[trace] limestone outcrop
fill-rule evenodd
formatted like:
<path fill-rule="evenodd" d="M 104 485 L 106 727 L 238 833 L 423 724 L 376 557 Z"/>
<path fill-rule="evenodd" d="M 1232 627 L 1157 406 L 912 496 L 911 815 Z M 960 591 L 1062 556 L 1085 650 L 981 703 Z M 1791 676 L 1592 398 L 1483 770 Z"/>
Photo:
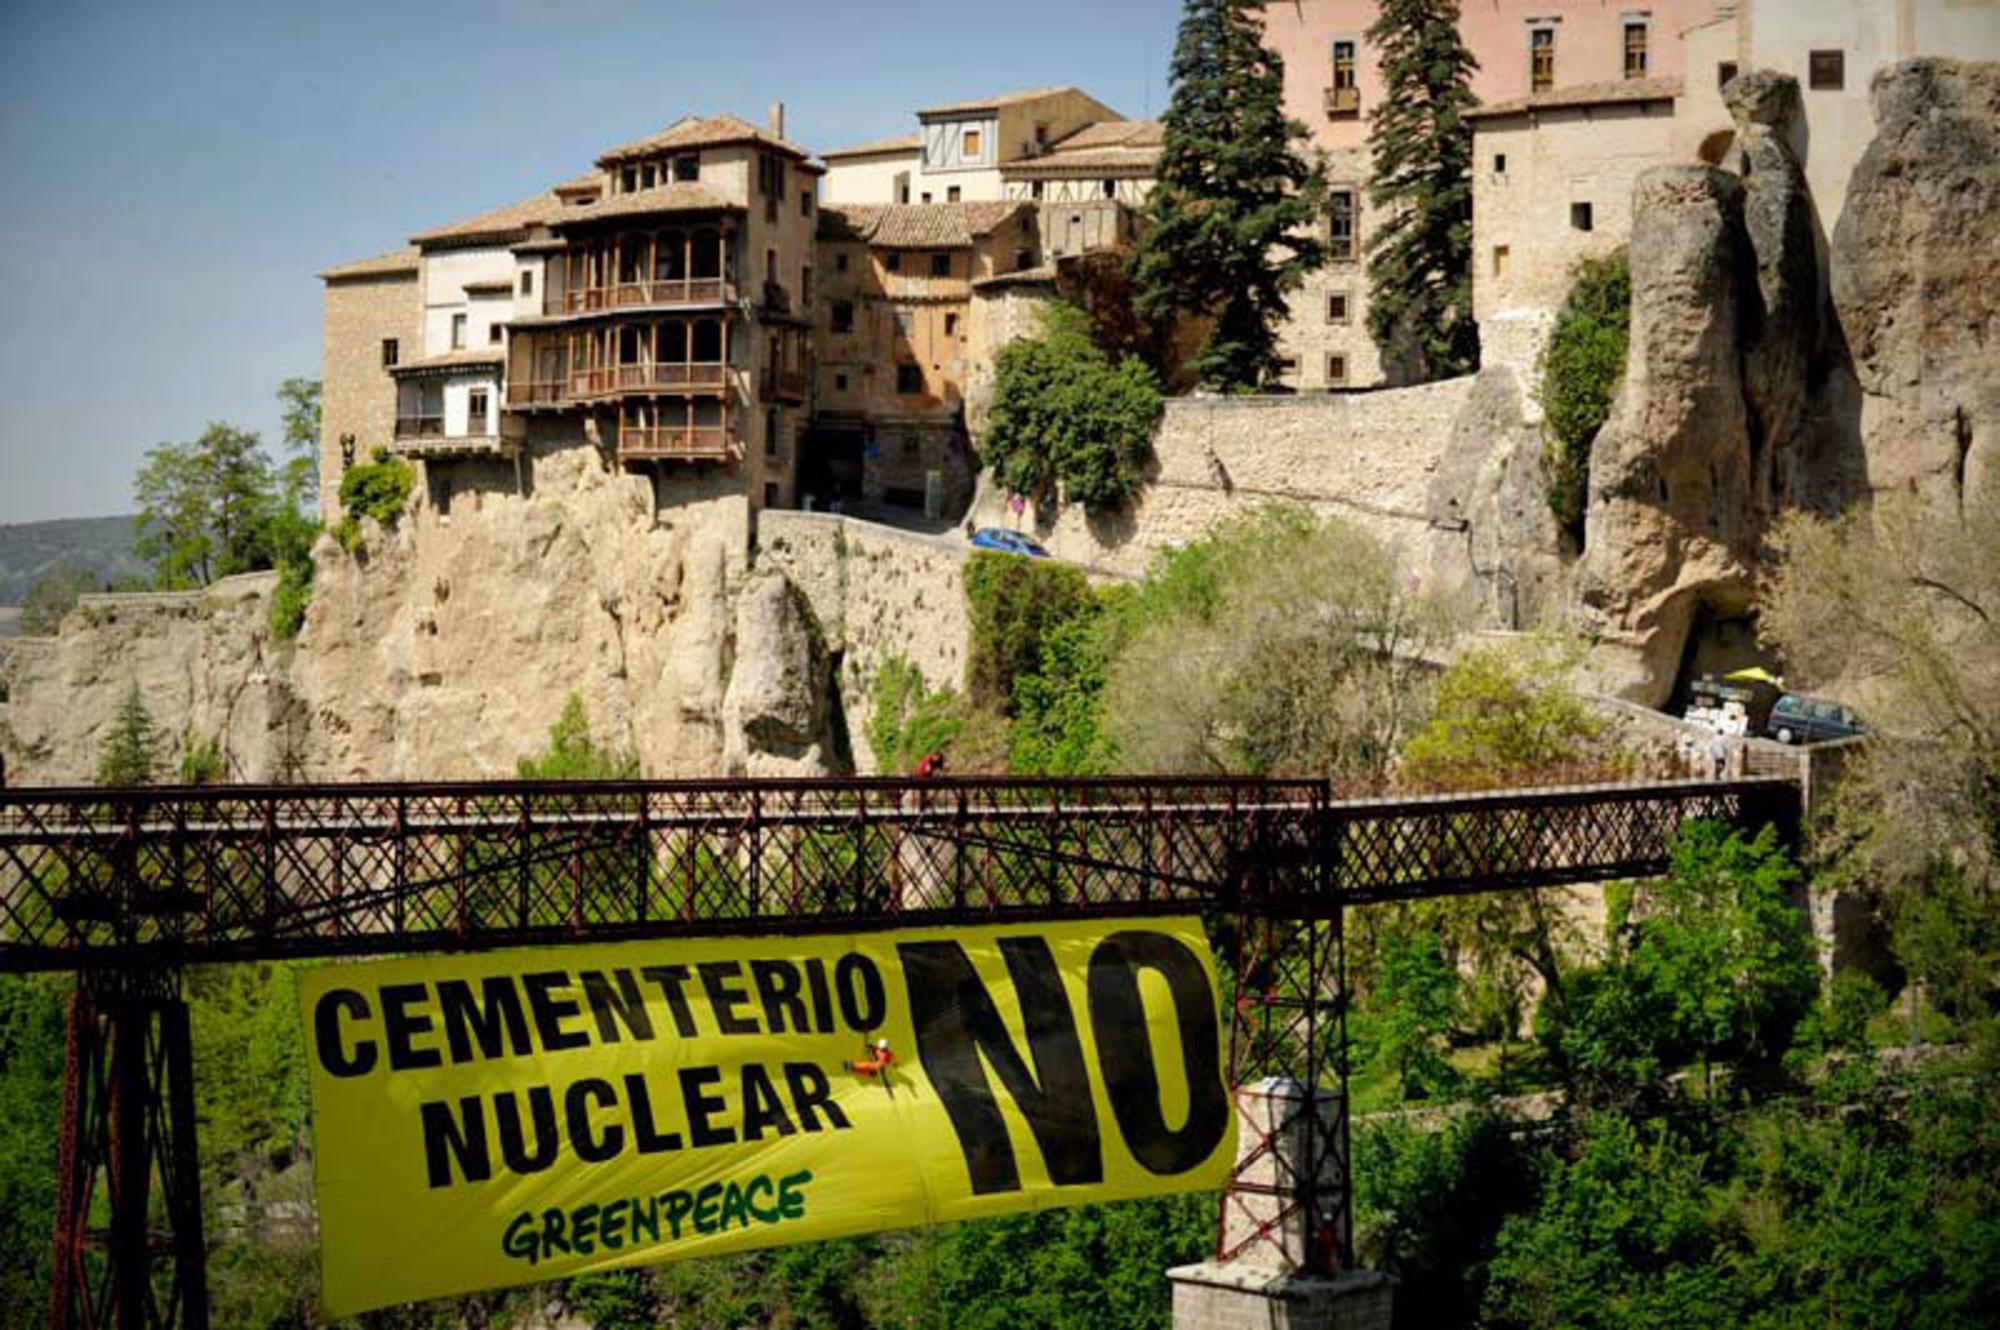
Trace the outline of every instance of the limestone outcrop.
<path fill-rule="evenodd" d="M 274 573 L 225 578 L 201 592 L 89 595 L 66 617 L 58 638 L 18 640 L 4 662 L 8 704 L 0 708 L 0 746 L 12 779 L 44 784 L 90 783 L 114 717 L 130 689 L 137 687 L 156 723 L 170 779 L 188 745 L 216 743 L 232 781 L 264 781 L 282 777 L 295 753 L 301 731 L 280 660 L 267 631 Z"/>
<path fill-rule="evenodd" d="M 723 704 L 727 746 L 723 759 L 730 774 L 756 776 L 820 776 L 834 774 L 835 768 L 828 746 L 826 719 L 831 682 L 827 650 L 803 593 L 782 575 L 766 570 L 755 577 L 736 600 L 734 664 Z"/>
<path fill-rule="evenodd" d="M 1633 303 L 1626 376 L 1609 418 L 1593 443 L 1580 596 L 1591 627 L 1602 641 L 1609 689 L 1635 700 L 1665 700 L 1698 610 L 1737 615 L 1747 608 L 1760 523 L 1751 466 L 1750 427 L 1737 315 L 1742 296 L 1738 274 L 1751 267 L 1743 225 L 1744 185 L 1734 176 L 1708 167 L 1669 166 L 1645 172 L 1636 186 L 1631 256 Z"/>
<path fill-rule="evenodd" d="M 1888 67 L 1877 76 L 1870 93 L 1878 133 L 1855 169 L 1831 249 L 1832 296 L 1860 388 L 1859 423 L 1869 485 L 1876 490 L 1914 489 L 1945 505 L 1996 501 L 2000 476 L 2000 64 L 1924 58 Z"/>

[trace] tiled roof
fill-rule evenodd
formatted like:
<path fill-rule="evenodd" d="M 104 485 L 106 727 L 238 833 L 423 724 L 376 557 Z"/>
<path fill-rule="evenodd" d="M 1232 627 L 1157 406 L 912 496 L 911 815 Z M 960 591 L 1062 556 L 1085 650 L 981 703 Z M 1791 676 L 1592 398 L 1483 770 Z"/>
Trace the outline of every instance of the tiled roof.
<path fill-rule="evenodd" d="M 604 176 L 597 172 L 590 172 L 572 178 L 554 186 L 552 192 L 559 194 L 579 193 L 603 190 L 605 183 Z"/>
<path fill-rule="evenodd" d="M 970 248 L 978 238 L 992 233 L 1031 205 L 1023 201 L 901 205 L 868 205 L 822 209 L 821 236 L 828 239 L 850 238 L 864 240 L 876 247 L 921 249 Z"/>
<path fill-rule="evenodd" d="M 399 363 L 390 369 L 392 374 L 399 375 L 498 366 L 504 362 L 504 354 L 500 348 L 458 349 L 418 360 Z"/>
<path fill-rule="evenodd" d="M 685 117 L 655 135 L 608 150 L 597 159 L 599 165 L 608 165 L 628 158 L 645 156 L 667 151 L 752 142 L 804 159 L 810 154 L 796 145 L 766 133 L 737 116 L 724 115 L 715 117 Z"/>
<path fill-rule="evenodd" d="M 564 204 L 551 193 L 543 194 L 457 222 L 418 233 L 410 239 L 420 245 L 492 239 L 522 238 L 530 228 L 549 221 L 563 210 Z"/>
<path fill-rule="evenodd" d="M 992 289 L 1015 285 L 1031 285 L 1052 284 L 1058 280 L 1059 270 L 1053 263 L 994 275 L 974 281 L 972 285 L 977 289 Z"/>
<path fill-rule="evenodd" d="M 826 160 L 919 151 L 921 147 L 921 136 L 915 133 L 872 141 L 847 148 L 822 152 L 821 157 Z"/>
<path fill-rule="evenodd" d="M 1481 119 L 1524 114 L 1534 111 L 1672 100 L 1682 94 L 1682 80 L 1676 76 L 1578 84 L 1534 94 L 1527 97 L 1475 108 L 1467 113 L 1468 118 Z"/>
<path fill-rule="evenodd" d="M 549 224 L 557 228 L 604 219 L 651 214 L 700 211 L 740 210 L 739 207 L 699 183 L 677 182 L 626 193 L 609 195 L 589 204 L 567 206 L 556 216 L 549 219 Z"/>
<path fill-rule="evenodd" d="M 1041 155 L 1003 164 L 1002 175 L 1013 179 L 1081 174 L 1149 175 L 1155 170 L 1164 140 L 1164 127 L 1159 121 L 1104 121 L 1090 124 L 1061 140 Z"/>
<path fill-rule="evenodd" d="M 389 253 L 332 267 L 318 274 L 322 280 L 336 280 L 391 275 L 416 272 L 421 252 L 412 245 Z"/>
<path fill-rule="evenodd" d="M 1042 88 L 1009 92 L 997 96 L 937 105 L 920 109 L 918 113 L 919 118 L 959 115 L 982 111 L 991 111 L 1015 104 L 1034 101 L 1057 95 L 1081 92 L 1073 86 L 1052 86 Z"/>

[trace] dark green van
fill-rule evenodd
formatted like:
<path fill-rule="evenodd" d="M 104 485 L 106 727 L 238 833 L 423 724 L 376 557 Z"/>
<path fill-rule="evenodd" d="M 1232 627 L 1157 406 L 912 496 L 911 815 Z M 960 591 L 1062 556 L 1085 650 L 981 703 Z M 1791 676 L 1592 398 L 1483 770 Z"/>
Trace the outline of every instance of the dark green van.
<path fill-rule="evenodd" d="M 1808 744 L 1858 736 L 1866 733 L 1867 729 L 1853 712 L 1839 703 L 1789 693 L 1780 697 L 1772 709 L 1766 728 L 1768 736 L 1786 744 Z"/>

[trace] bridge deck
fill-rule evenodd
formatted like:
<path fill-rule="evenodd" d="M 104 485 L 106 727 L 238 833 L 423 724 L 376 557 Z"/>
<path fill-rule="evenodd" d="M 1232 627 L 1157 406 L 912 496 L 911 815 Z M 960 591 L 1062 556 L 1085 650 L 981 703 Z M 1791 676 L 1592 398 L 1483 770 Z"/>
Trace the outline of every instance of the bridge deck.
<path fill-rule="evenodd" d="M 877 780 L 555 783 L 507 782 L 196 788 L 0 790 L 0 970 L 66 969 L 145 961 L 178 963 L 756 931 L 827 931 L 955 921 L 1216 910 L 1305 918 L 1377 900 L 1654 875 L 1666 866 L 1670 834 L 1686 818 L 1796 824 L 1798 788 L 1780 780 L 1610 785 L 1378 801 L 1333 801 L 1324 782 L 1165 778 L 1086 780 Z"/>

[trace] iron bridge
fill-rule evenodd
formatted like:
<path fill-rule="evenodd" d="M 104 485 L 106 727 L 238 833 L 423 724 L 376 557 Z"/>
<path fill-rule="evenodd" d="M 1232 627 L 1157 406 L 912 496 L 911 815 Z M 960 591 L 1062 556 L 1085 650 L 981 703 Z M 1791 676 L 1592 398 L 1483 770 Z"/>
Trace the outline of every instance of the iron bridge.
<path fill-rule="evenodd" d="M 1338 1081 L 1330 1114 L 1303 1097 L 1305 1149 L 1281 1154 L 1277 1139 L 1301 1123 L 1243 1123 L 1249 1144 L 1225 1193 L 1218 1260 L 1306 1231 L 1304 1269 L 1331 1274 L 1352 1259 L 1346 1145 L 1345 910 L 1388 901 L 1653 876 L 1667 869 L 1673 832 L 1691 818 L 1797 835 L 1801 789 L 1782 780 L 1605 785 L 1379 801 L 1338 801 L 1324 780 L 1169 779 L 954 779 L 569 783 L 509 782 L 118 789 L 0 788 L 0 972 L 69 971 L 78 977 L 70 1008 L 50 1325 L 81 1330 L 208 1326 L 184 966 L 297 958 L 425 953 L 758 932 L 837 932 L 925 925 L 1196 913 L 1205 917 L 1232 979 L 1231 1084 L 1278 1075 L 1310 1088 Z"/>

